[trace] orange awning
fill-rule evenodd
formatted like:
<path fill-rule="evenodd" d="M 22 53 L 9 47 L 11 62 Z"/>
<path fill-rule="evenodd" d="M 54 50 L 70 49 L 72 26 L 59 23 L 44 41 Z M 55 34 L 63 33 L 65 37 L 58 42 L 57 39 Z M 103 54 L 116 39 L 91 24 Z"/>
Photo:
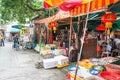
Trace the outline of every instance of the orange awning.
<path fill-rule="evenodd" d="M 109 6 L 107 5 L 113 4 L 119 1 L 120 0 L 94 0 L 90 2 L 90 12 L 93 12 L 105 9 Z M 78 6 L 73 9 L 68 12 L 70 12 L 70 16 L 76 16 L 84 14 L 88 13 L 87 12 L 88 6 L 88 2 L 87 4 L 83 4 L 79 6 Z"/>
<path fill-rule="evenodd" d="M 57 14 L 48 18 L 43 19 L 39 20 L 35 20 L 35 23 L 40 23 L 51 22 L 56 21 L 62 19 L 64 19 L 70 17 L 69 12 L 59 11 Z"/>

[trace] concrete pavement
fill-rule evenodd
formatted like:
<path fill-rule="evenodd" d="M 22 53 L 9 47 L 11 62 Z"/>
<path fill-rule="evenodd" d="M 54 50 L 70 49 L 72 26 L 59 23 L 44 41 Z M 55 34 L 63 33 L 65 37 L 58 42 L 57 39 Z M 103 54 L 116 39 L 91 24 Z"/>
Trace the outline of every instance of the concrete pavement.
<path fill-rule="evenodd" d="M 22 49 L 18 51 L 17 51 L 13 49 L 12 48 L 12 44 L 8 42 L 8 43 L 5 44 L 5 47 L 0 47 L 0 80 L 66 80 L 66 74 L 62 73 L 64 72 L 58 69 L 49 69 L 45 70 L 44 68 L 36 69 L 35 67 L 35 63 L 38 61 L 39 57 L 38 55 L 40 55 L 35 52 L 36 51 L 30 50 L 22 50 Z"/>

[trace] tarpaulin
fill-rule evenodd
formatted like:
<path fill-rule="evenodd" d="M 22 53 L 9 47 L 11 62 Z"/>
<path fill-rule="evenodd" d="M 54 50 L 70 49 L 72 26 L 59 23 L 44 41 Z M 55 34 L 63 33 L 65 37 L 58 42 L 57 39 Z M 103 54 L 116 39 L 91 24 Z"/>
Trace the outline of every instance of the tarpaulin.
<path fill-rule="evenodd" d="M 109 6 L 107 5 L 113 4 L 119 1 L 120 0 L 94 0 L 90 2 L 90 11 L 88 12 L 92 12 L 100 10 L 105 9 Z M 83 14 L 86 14 L 88 10 L 87 11 L 88 7 L 88 2 L 87 4 L 83 4 L 75 7 L 74 9 L 70 10 L 70 14 L 71 16 L 75 16 Z"/>
<path fill-rule="evenodd" d="M 36 21 L 34 22 L 39 24 L 40 23 L 44 23 L 49 22 L 47 23 L 52 22 L 57 20 L 64 19 L 70 17 L 69 12 L 59 11 L 57 14 L 48 18 L 43 19 L 39 20 L 34 20 Z"/>

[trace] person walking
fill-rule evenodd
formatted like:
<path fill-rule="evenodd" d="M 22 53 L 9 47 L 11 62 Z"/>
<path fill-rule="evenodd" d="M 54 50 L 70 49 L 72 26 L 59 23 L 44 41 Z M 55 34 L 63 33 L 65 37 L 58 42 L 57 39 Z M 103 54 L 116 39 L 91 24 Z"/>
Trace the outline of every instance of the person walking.
<path fill-rule="evenodd" d="M 14 48 L 18 49 L 19 47 L 19 38 L 17 34 L 13 37 L 13 43 L 14 41 L 13 48 Z"/>
<path fill-rule="evenodd" d="M 4 38 L 2 32 L 0 32 L 0 46 L 5 46 L 4 42 Z"/>

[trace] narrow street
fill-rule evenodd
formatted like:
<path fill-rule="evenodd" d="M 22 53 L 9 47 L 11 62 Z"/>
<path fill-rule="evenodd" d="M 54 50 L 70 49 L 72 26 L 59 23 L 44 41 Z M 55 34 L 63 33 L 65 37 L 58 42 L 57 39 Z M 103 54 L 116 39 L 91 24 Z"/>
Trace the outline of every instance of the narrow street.
<path fill-rule="evenodd" d="M 37 69 L 35 67 L 35 63 L 38 61 L 39 57 L 37 53 L 35 51 L 31 50 L 25 50 L 19 49 L 21 50 L 17 51 L 13 49 L 12 48 L 12 43 L 8 42 L 6 44 L 5 42 L 5 47 L 0 47 L 0 80 L 65 80 L 66 76 L 66 74 L 62 74 L 64 73 L 60 70 L 58 69 L 47 69 L 47 70 L 43 68 Z"/>

